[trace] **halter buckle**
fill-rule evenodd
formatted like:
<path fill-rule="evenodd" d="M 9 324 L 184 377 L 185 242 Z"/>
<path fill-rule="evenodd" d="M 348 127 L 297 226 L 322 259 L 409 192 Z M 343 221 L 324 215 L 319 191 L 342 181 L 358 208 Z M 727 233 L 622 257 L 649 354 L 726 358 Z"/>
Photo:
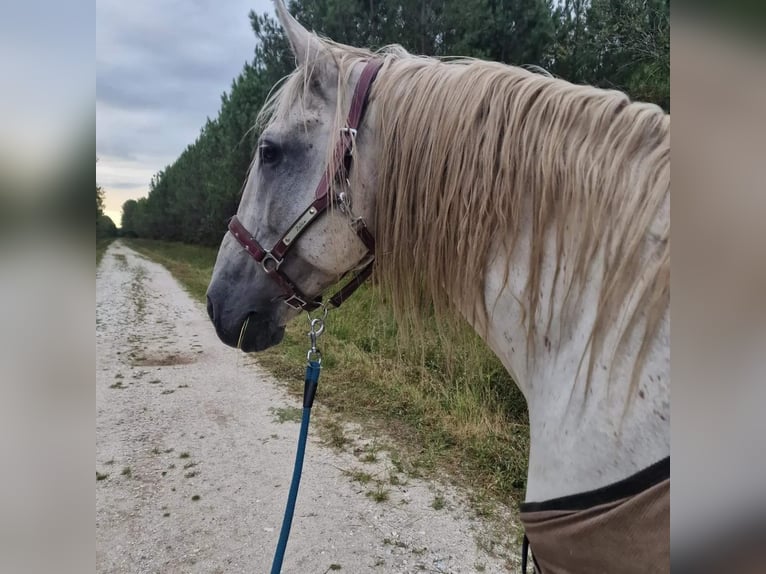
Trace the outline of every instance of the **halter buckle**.
<path fill-rule="evenodd" d="M 283 300 L 286 304 L 296 310 L 301 310 L 305 308 L 307 304 L 307 302 L 294 293 L 288 297 Z"/>
<path fill-rule="evenodd" d="M 345 127 L 340 129 L 341 133 L 351 135 L 354 139 L 357 135 L 357 129 L 348 127 Z"/>
<path fill-rule="evenodd" d="M 363 217 L 359 216 L 355 216 L 351 213 L 348 214 L 352 217 L 349 224 L 353 231 L 358 234 L 360 228 L 365 227 L 366 223 Z"/>

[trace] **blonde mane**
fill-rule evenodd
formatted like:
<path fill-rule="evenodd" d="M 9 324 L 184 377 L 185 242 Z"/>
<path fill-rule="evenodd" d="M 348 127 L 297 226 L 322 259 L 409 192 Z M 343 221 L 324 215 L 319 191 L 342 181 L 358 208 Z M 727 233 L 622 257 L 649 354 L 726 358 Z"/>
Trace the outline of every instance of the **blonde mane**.
<path fill-rule="evenodd" d="M 380 146 L 375 224 L 377 248 L 376 276 L 399 318 L 411 318 L 413 309 L 433 309 L 444 317 L 449 305 L 484 300 L 484 276 L 493 248 L 501 239 L 513 255 L 523 216 L 530 227 L 529 275 L 524 296 L 528 342 L 533 347 L 543 334 L 537 331 L 543 263 L 548 236 L 555 241 L 555 278 L 549 296 L 563 288 L 565 309 L 574 309 L 597 259 L 602 269 L 598 308 L 589 341 L 588 381 L 609 329 L 619 328 L 618 348 L 639 329 L 641 345 L 631 386 L 636 385 L 639 367 L 669 305 L 670 247 L 668 218 L 660 215 L 669 202 L 669 117 L 657 106 L 630 102 L 625 94 L 576 85 L 514 67 L 470 59 L 447 61 L 411 56 L 399 48 L 387 48 L 376 55 L 386 60 L 372 90 L 375 113 L 372 129 Z M 339 72 L 336 122 L 340 128 L 348 106 L 346 94 L 354 63 L 371 56 L 371 52 L 320 40 Z M 299 67 L 265 106 L 262 118 L 280 116 L 307 94 L 314 68 Z M 487 319 L 492 310 L 482 305 L 472 311 L 481 320 Z M 627 319 L 617 326 L 615 321 L 628 305 Z M 565 270 L 561 263 L 565 252 L 570 263 Z M 552 324 L 548 315 L 545 335 Z"/>

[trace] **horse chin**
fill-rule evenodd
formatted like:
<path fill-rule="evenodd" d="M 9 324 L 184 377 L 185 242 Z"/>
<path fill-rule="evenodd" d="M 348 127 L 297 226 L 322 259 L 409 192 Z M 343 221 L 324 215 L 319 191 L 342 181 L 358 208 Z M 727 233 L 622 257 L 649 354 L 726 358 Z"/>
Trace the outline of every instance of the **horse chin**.
<path fill-rule="evenodd" d="M 262 351 L 280 343 L 284 337 L 285 327 L 252 312 L 240 321 L 236 328 L 227 329 L 217 321 L 214 321 L 216 332 L 220 340 L 225 344 L 248 353 Z"/>
<path fill-rule="evenodd" d="M 245 322 L 241 334 L 239 342 L 239 348 L 246 353 L 257 352 L 265 350 L 280 343 L 284 337 L 285 327 L 277 324 L 270 320 L 256 320 L 252 314 Z"/>

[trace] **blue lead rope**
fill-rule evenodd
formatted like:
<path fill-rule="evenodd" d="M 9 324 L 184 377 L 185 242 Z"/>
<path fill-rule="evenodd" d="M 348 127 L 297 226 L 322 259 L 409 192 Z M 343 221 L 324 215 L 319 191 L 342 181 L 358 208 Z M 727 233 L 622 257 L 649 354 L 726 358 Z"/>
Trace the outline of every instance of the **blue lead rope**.
<path fill-rule="evenodd" d="M 316 392 L 321 367 L 319 361 L 313 359 L 307 363 L 304 391 L 303 411 L 295 462 L 293 474 L 279 540 L 272 565 L 271 574 L 280 574 L 293 518 L 296 501 L 300 483 L 312 406 Z"/>

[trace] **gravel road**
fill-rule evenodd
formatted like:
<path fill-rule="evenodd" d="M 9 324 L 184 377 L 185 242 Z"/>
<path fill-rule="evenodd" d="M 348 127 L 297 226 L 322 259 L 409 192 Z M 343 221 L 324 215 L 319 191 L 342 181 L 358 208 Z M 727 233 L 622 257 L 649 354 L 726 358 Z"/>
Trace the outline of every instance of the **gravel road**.
<path fill-rule="evenodd" d="M 97 573 L 268 573 L 287 495 L 299 425 L 293 417 L 299 404 L 273 377 L 243 354 L 220 344 L 201 304 L 193 301 L 163 267 L 144 258 L 117 241 L 110 246 L 97 271 L 96 462 L 96 509 Z M 374 462 L 364 462 L 364 446 L 374 439 L 357 428 L 350 447 L 340 452 L 320 443 L 315 427 L 310 435 L 296 514 L 283 573 L 437 572 L 441 573 L 506 572 L 506 560 L 487 554 L 481 541 L 490 527 L 473 517 L 462 492 L 442 484 L 401 476 L 401 485 L 386 484 L 388 500 L 377 502 L 368 494 L 373 487 L 353 478 L 355 472 L 388 477 L 392 466 L 383 454 Z M 316 403 L 321 403 L 321 380 Z"/>

